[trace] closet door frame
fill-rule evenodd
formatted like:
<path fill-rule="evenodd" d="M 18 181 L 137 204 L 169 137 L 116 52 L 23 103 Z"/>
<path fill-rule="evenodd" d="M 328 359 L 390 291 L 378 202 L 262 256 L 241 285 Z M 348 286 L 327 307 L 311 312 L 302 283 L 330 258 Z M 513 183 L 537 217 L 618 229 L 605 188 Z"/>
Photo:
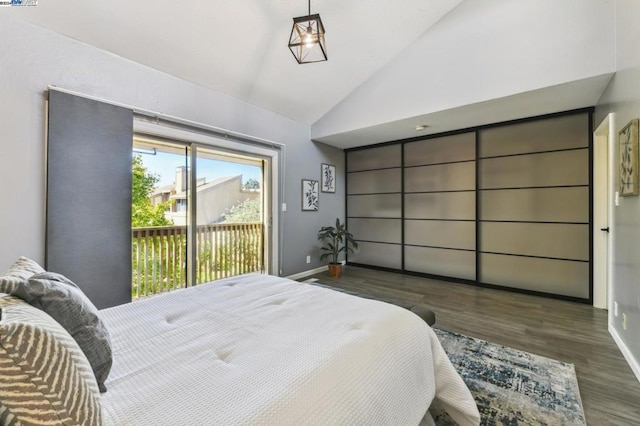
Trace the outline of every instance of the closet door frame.
<path fill-rule="evenodd" d="M 353 148 L 345 150 L 345 189 L 348 189 L 349 171 L 348 173 L 349 155 L 354 152 L 394 145 L 400 145 L 402 154 L 401 175 L 401 210 L 402 238 L 401 243 L 402 259 L 400 268 L 393 268 L 356 262 L 353 255 L 347 255 L 347 264 L 371 269 L 384 270 L 452 282 L 464 283 L 481 287 L 492 288 L 565 300 L 588 304 L 593 304 L 593 133 L 593 121 L 594 107 L 579 109 L 514 120 L 424 136 L 393 141 L 367 146 Z M 588 122 L 586 133 L 589 142 L 586 148 L 588 160 L 588 225 L 589 232 L 588 245 L 588 297 L 584 298 L 498 285 L 481 281 L 482 272 L 481 249 L 482 240 L 480 215 L 482 198 L 482 190 L 480 186 L 480 171 L 479 162 L 481 158 L 480 134 L 482 130 L 511 125 L 546 120 L 560 117 L 585 114 Z M 409 143 L 462 134 L 475 132 L 475 199 L 475 279 L 465 279 L 406 270 L 405 257 L 406 253 L 405 234 L 405 186 L 405 145 Z M 345 218 L 349 218 L 349 194 L 346 190 L 345 208 Z"/>

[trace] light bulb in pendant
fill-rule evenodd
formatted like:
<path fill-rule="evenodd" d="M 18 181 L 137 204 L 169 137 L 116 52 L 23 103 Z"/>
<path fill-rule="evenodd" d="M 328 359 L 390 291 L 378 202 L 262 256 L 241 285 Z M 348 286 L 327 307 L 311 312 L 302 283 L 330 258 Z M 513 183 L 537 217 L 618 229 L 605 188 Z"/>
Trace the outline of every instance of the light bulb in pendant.
<path fill-rule="evenodd" d="M 312 31 L 312 30 L 311 26 L 307 27 L 306 33 L 303 39 L 304 44 L 306 48 L 311 48 L 314 43 L 314 39 Z"/>

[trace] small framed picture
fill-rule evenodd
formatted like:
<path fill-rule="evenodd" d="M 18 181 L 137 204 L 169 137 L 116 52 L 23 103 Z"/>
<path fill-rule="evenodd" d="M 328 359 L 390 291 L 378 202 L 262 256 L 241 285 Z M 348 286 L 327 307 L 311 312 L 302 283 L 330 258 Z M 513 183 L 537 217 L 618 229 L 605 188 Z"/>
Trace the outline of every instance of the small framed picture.
<path fill-rule="evenodd" d="M 633 119 L 619 133 L 619 162 L 620 196 L 633 196 L 639 194 L 638 154 L 639 144 L 639 119 Z"/>
<path fill-rule="evenodd" d="M 302 201 L 302 211 L 318 211 L 319 207 L 319 182 L 316 180 L 302 179 L 302 191 L 301 195 Z"/>
<path fill-rule="evenodd" d="M 336 193 L 336 167 L 333 165 L 325 164 L 321 164 L 321 192 Z"/>

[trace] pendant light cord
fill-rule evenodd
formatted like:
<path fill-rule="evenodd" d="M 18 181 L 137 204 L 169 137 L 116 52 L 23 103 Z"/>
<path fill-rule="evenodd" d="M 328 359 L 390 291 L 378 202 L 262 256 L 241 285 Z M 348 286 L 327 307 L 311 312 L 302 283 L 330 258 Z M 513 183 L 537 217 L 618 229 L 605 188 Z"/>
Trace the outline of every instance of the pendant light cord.
<path fill-rule="evenodd" d="M 310 10 L 310 0 L 308 0 L 308 15 L 311 15 Z"/>

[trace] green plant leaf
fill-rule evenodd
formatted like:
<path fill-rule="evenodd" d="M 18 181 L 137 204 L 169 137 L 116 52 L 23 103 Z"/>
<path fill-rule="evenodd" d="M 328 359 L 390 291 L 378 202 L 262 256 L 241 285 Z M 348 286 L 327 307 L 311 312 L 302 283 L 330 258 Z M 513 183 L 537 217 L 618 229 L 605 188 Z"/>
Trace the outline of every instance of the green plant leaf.
<path fill-rule="evenodd" d="M 321 249 L 324 253 L 321 254 L 320 261 L 331 257 L 331 263 L 337 263 L 339 254 L 342 252 L 354 252 L 354 248 L 358 249 L 358 245 L 354 238 L 353 234 L 347 231 L 346 227 L 346 223 L 341 223 L 339 218 L 336 217 L 335 226 L 322 226 L 318 232 L 318 240 L 322 240 L 324 245 Z"/>

